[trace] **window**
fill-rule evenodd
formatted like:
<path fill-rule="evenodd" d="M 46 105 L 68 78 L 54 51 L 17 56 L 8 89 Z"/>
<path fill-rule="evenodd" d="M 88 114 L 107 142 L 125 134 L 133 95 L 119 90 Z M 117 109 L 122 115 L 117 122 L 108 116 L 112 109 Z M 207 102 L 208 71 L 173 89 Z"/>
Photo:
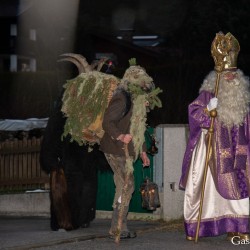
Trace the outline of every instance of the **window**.
<path fill-rule="evenodd" d="M 17 25 L 15 24 L 11 24 L 10 29 L 10 35 L 13 36 L 17 36 Z"/>
<path fill-rule="evenodd" d="M 34 29 L 30 29 L 30 40 L 36 41 L 36 30 Z"/>

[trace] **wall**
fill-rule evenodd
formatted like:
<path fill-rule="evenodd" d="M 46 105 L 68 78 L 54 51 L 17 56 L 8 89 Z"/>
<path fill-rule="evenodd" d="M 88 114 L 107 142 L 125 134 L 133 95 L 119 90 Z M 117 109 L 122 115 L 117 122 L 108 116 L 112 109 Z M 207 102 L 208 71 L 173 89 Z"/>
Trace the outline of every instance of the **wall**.
<path fill-rule="evenodd" d="M 17 194 L 12 194 L 0 195 L 0 215 L 26 216 L 49 216 L 50 212 L 49 192 L 29 192 L 31 193 Z"/>
<path fill-rule="evenodd" d="M 164 125 L 160 125 L 155 129 L 157 144 L 159 151 L 154 158 L 154 181 L 158 184 L 161 203 L 161 207 L 151 214 L 143 213 L 129 213 L 129 219 L 162 219 L 166 221 L 181 218 L 183 215 L 183 205 L 184 191 L 179 190 L 178 186 L 181 173 L 182 161 L 186 145 L 188 133 L 188 129 L 187 125 L 170 125 L 166 124 Z M 49 192 L 31 192 L 33 193 L 0 195 L 0 215 L 22 215 L 49 216 Z M 97 218 L 110 218 L 111 215 L 110 211 L 97 211 Z"/>
<path fill-rule="evenodd" d="M 155 173 L 155 181 L 159 187 L 162 207 L 154 213 L 159 213 L 161 218 L 166 221 L 174 219 L 180 219 L 183 215 L 183 206 L 184 192 L 178 187 L 181 174 L 182 162 L 186 146 L 188 135 L 188 125 L 170 125 L 166 124 L 164 125 L 159 125 L 156 129 L 156 136 L 158 140 L 158 144 L 159 152 L 155 157 L 154 161 Z"/>

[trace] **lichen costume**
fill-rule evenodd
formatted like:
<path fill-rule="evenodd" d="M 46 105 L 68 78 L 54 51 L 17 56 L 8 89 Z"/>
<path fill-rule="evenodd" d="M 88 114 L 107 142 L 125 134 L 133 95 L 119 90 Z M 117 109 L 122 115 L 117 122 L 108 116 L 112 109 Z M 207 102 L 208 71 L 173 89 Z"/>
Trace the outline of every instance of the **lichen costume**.
<path fill-rule="evenodd" d="M 109 163 L 114 173 L 114 182 L 116 187 L 114 200 L 113 203 L 113 211 L 110 232 L 111 237 L 117 234 L 117 228 L 119 228 L 119 214 L 122 209 L 121 227 L 118 231 L 121 230 L 121 238 L 131 238 L 135 237 L 134 232 L 129 231 L 127 227 L 127 216 L 129 208 L 129 205 L 134 189 L 133 163 L 142 152 L 146 152 L 146 148 L 144 135 L 146 128 L 146 116 L 148 107 L 152 109 L 156 106 L 161 107 L 161 102 L 157 96 L 161 91 L 159 88 L 155 89 L 153 84 L 153 80 L 142 67 L 133 65 L 127 69 L 121 81 L 121 83 L 115 92 L 104 115 L 103 123 L 104 135 L 100 143 L 100 149 L 104 152 Z M 132 137 L 132 141 L 126 145 L 118 139 L 121 134 L 130 134 Z"/>
<path fill-rule="evenodd" d="M 114 173 L 114 180 L 116 187 L 116 191 L 113 206 L 114 210 L 111 225 L 110 234 L 124 238 L 133 238 L 135 235 L 127 229 L 127 215 L 130 201 L 134 188 L 133 163 L 141 153 L 149 160 L 146 155 L 146 148 L 144 135 L 146 130 L 146 115 L 148 111 L 161 106 L 161 102 L 158 95 L 161 91 L 159 88 L 155 88 L 152 78 L 146 73 L 145 69 L 137 65 L 134 57 L 130 61 L 130 67 L 126 70 L 122 80 L 110 74 L 103 73 L 90 66 L 82 56 L 73 54 L 65 54 L 68 60 L 76 64 L 80 72 L 79 76 L 69 81 L 65 84 L 62 111 L 67 119 L 65 125 L 62 138 L 70 134 L 72 140 L 77 141 L 79 145 L 89 145 L 89 149 L 96 144 L 100 144 L 100 150 L 104 152 L 107 159 Z M 128 134 L 132 137 L 132 141 L 125 145 L 118 137 L 122 134 Z"/>

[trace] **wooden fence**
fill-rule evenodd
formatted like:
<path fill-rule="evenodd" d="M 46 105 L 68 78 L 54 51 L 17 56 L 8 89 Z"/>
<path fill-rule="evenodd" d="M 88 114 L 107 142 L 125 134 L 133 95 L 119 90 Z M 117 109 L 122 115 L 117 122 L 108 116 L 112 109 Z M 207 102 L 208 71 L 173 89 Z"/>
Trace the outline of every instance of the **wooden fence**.
<path fill-rule="evenodd" d="M 1 193 L 7 192 L 11 192 L 27 190 L 42 189 L 49 189 L 49 178 L 47 174 L 41 170 L 39 160 L 40 150 L 41 138 L 36 138 L 34 137 L 30 139 L 28 138 L 24 138 L 21 140 L 16 139 L 10 140 L 6 140 L 0 143 L 0 189 Z"/>

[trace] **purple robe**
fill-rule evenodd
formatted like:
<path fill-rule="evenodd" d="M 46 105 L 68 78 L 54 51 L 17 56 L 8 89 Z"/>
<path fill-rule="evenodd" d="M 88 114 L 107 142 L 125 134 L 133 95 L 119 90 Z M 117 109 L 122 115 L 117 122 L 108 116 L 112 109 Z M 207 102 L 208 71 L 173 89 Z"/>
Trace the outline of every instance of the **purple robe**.
<path fill-rule="evenodd" d="M 249 138 L 249 121 L 250 117 L 249 113 L 241 126 L 233 126 L 233 128 L 229 129 L 221 125 L 215 118 L 214 131 L 212 142 L 212 155 L 209 164 L 217 190 L 223 198 L 235 200 L 241 199 L 249 197 L 250 189 L 250 179 Z M 183 161 L 182 174 L 179 185 L 181 189 L 185 189 L 186 182 L 193 150 L 200 136 L 202 128 L 209 128 L 210 124 L 210 118 L 206 112 L 204 111 L 209 101 L 213 96 L 212 94 L 206 91 L 202 91 L 196 100 L 193 101 L 189 106 L 189 122 L 190 134 L 186 150 Z"/>
<path fill-rule="evenodd" d="M 212 139 L 212 155 L 209 162 L 209 166 L 214 184 L 217 191 L 222 197 L 228 200 L 238 200 L 248 198 L 250 187 L 249 182 L 250 178 L 249 149 L 249 113 L 241 126 L 234 126 L 229 129 L 223 126 L 215 118 L 214 127 L 214 131 Z M 195 101 L 193 101 L 189 106 L 189 120 L 190 134 L 186 150 L 183 161 L 182 174 L 179 185 L 181 189 L 185 189 L 187 181 L 193 152 L 200 138 L 203 129 L 208 129 L 210 125 L 210 118 L 205 110 L 210 99 L 215 96 L 209 92 L 203 90 Z M 200 237 L 207 236 L 215 236 L 229 232 L 249 232 L 249 218 L 247 213 L 246 216 L 241 217 L 237 216 L 225 215 L 225 218 L 210 218 L 201 221 L 199 235 Z M 195 237 L 195 235 L 197 224 L 197 216 L 195 221 L 190 221 L 185 219 L 185 228 L 187 236 Z"/>

